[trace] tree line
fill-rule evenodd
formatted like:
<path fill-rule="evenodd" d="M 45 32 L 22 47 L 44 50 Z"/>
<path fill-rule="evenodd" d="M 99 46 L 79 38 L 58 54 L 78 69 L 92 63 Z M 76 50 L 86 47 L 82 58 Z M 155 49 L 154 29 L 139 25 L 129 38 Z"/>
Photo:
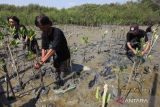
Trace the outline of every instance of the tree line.
<path fill-rule="evenodd" d="M 119 3 L 111 4 L 105 4 L 101 5 L 93 4 L 86 4 L 65 9 L 61 9 L 46 7 L 33 4 L 31 4 L 27 6 L 19 6 L 3 4 L 0 5 L 0 22 L 5 21 L 8 16 L 14 15 L 18 16 L 23 24 L 28 25 L 33 25 L 35 17 L 40 14 L 44 14 L 48 15 L 55 24 L 73 24 L 82 25 L 89 26 L 87 25 L 94 26 L 98 26 L 104 24 L 111 24 L 124 25 L 128 25 L 134 23 L 138 23 L 142 25 L 145 25 L 151 22 L 154 23 L 160 23 L 160 6 L 156 4 L 150 0 L 138 0 L 137 2 L 133 2 L 131 1 L 124 4 L 117 4 Z"/>

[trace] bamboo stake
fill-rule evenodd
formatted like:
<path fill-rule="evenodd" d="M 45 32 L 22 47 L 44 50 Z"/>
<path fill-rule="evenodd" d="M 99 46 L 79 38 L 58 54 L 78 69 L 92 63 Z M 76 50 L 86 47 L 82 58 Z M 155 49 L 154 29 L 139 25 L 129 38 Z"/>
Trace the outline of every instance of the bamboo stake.
<path fill-rule="evenodd" d="M 108 84 L 105 84 L 104 86 L 104 90 L 102 100 L 102 107 L 105 107 L 106 103 L 106 97 L 108 89 Z"/>

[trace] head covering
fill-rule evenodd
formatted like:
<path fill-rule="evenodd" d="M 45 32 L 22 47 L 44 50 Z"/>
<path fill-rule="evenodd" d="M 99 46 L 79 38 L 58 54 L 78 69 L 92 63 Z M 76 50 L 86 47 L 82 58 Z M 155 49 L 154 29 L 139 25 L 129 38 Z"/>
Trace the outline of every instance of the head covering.
<path fill-rule="evenodd" d="M 48 16 L 42 15 L 38 15 L 40 16 L 36 16 L 35 21 L 35 25 L 38 26 L 48 25 L 52 26 L 52 22 L 49 18 Z"/>
<path fill-rule="evenodd" d="M 130 31 L 128 32 L 135 34 L 137 34 L 139 31 L 139 26 L 136 24 L 130 26 Z"/>

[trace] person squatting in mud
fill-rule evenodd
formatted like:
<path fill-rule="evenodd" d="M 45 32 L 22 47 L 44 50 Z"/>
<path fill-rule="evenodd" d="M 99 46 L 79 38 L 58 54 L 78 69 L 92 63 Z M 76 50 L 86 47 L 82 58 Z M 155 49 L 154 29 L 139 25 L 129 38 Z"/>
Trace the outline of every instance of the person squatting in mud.
<path fill-rule="evenodd" d="M 69 72 L 70 60 L 70 52 L 68 47 L 66 38 L 65 38 L 64 34 L 59 28 L 53 27 L 52 26 L 52 22 L 49 18 L 48 16 L 44 15 L 40 15 L 35 18 L 35 26 L 39 28 L 42 32 L 41 36 L 42 40 L 42 47 L 41 51 L 42 51 L 41 57 L 41 61 L 35 64 L 35 68 L 38 69 L 47 61 L 48 61 L 49 58 L 53 57 L 54 62 L 54 66 L 56 70 L 56 80 L 58 81 L 56 85 L 58 86 L 62 86 L 64 85 L 64 81 L 63 79 L 70 71 Z"/>
<path fill-rule="evenodd" d="M 130 26 L 130 31 L 127 33 L 126 38 L 127 43 L 126 44 L 126 54 L 129 59 L 133 62 L 134 62 L 134 56 L 138 55 L 137 54 L 137 53 L 136 49 L 140 50 L 141 53 L 140 54 L 142 57 L 147 53 L 150 47 L 150 42 L 147 35 L 145 31 L 141 29 L 138 28 L 140 27 L 136 24 L 134 24 Z M 145 44 L 142 48 L 141 44 L 142 39 L 144 39 Z"/>
<path fill-rule="evenodd" d="M 17 39 L 22 40 L 23 44 L 23 49 L 26 49 L 27 46 L 28 50 L 34 52 L 32 53 L 36 53 L 36 49 L 35 49 L 36 47 L 39 51 L 39 48 L 36 38 L 33 38 L 31 42 L 31 46 L 30 43 L 30 41 L 28 37 L 26 35 L 22 35 L 22 37 L 20 37 L 19 32 L 19 31 L 21 28 L 25 30 L 25 33 L 27 33 L 27 30 L 25 26 L 20 24 L 20 21 L 18 17 L 16 16 L 9 16 L 7 19 L 9 26 L 9 27 L 14 28 L 15 28 L 14 34 L 13 35 L 13 39 Z"/>

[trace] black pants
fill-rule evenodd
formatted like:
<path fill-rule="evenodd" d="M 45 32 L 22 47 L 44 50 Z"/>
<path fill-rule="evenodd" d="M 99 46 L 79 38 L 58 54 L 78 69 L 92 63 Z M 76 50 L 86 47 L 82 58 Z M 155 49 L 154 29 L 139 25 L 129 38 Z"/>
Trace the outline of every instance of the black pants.
<path fill-rule="evenodd" d="M 70 74 L 70 58 L 64 61 L 60 62 L 56 60 L 54 62 L 54 66 L 56 70 L 57 76 L 56 78 L 59 79 L 63 79 L 69 72 Z"/>
<path fill-rule="evenodd" d="M 127 50 L 126 53 L 128 59 L 131 60 L 132 63 L 134 63 L 134 59 L 135 55 L 134 54 L 131 50 Z"/>

